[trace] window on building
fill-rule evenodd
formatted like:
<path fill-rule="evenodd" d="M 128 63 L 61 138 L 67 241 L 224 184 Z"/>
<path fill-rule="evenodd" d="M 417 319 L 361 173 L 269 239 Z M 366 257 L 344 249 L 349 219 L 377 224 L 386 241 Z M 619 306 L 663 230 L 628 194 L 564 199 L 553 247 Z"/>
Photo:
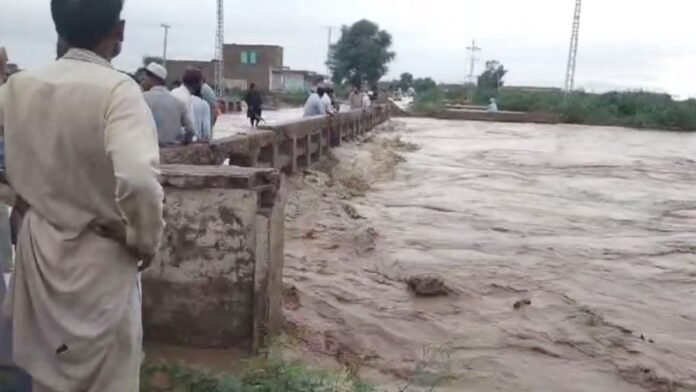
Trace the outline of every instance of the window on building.
<path fill-rule="evenodd" d="M 250 52 L 249 55 L 249 64 L 257 64 L 257 53 L 255 52 Z"/>
<path fill-rule="evenodd" d="M 244 64 L 248 64 L 249 62 L 249 53 L 245 51 L 242 51 L 241 54 L 241 63 Z"/>

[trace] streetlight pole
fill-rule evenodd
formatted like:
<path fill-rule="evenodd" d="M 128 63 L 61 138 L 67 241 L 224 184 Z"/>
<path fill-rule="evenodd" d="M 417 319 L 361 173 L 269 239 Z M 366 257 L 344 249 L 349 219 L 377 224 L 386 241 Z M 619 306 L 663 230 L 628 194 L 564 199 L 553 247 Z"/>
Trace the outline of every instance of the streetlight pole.
<path fill-rule="evenodd" d="M 164 30 L 164 34 L 163 53 L 162 59 L 163 63 L 163 65 L 166 69 L 167 60 L 167 56 L 168 36 L 168 32 L 171 27 L 170 25 L 162 23 L 161 26 Z"/>

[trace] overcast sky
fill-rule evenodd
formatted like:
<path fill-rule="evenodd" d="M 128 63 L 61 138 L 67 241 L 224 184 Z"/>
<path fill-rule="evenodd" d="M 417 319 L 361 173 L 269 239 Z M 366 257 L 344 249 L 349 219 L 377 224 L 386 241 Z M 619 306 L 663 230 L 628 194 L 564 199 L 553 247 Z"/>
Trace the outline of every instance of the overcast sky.
<path fill-rule="evenodd" d="M 389 78 L 407 71 L 419 77 L 430 76 L 441 82 L 463 82 L 468 72 L 469 57 L 466 48 L 474 37 L 482 50 L 477 66 L 481 70 L 485 59 L 498 59 L 510 70 L 507 85 L 561 86 L 564 81 L 574 0 L 256 0 L 250 1 L 226 0 L 226 42 L 277 44 L 285 47 L 285 64 L 293 68 L 323 71 L 327 42 L 327 27 L 349 24 L 362 18 L 373 20 L 393 35 L 396 60 L 391 64 Z M 596 91 L 618 88 L 643 88 L 665 91 L 682 96 L 696 96 L 696 0 L 584 0 L 577 78 L 577 86 Z M 126 0 L 124 17 L 128 23 L 124 52 L 115 62 L 119 68 L 130 70 L 138 66 L 144 54 L 161 54 L 163 35 L 160 22 L 171 24 L 169 58 L 211 59 L 214 52 L 216 0 Z M 6 46 L 12 60 L 26 68 L 38 66 L 51 60 L 54 50 L 55 36 L 50 15 L 49 0 L 0 0 L 0 46 Z"/>

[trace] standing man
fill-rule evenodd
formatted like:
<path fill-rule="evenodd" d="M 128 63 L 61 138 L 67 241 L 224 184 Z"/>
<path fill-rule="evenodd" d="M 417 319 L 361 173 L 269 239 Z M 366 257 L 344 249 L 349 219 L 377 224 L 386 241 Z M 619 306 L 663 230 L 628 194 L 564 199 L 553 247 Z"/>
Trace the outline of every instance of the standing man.
<path fill-rule="evenodd" d="M 15 367 L 12 358 L 12 335 L 11 320 L 3 314 L 1 306 L 4 300 L 7 290 L 5 279 L 5 274 L 12 270 L 13 256 L 12 251 L 10 218 L 8 215 L 8 207 L 5 203 L 0 203 L 0 373 L 5 375 L 5 377 L 0 377 L 0 390 L 8 390 L 20 392 L 27 392 L 31 390 L 31 381 L 25 373 Z M 4 73 L 5 68 L 8 58 L 4 48 L 0 48 L 0 94 L 2 94 L 2 86 L 5 82 L 6 77 Z M 5 165 L 5 157 L 4 138 L 0 138 L 0 165 L 4 171 Z M 0 121 L 0 134 L 4 125 Z"/>
<path fill-rule="evenodd" d="M 331 89 L 326 87 L 321 89 L 322 94 L 320 94 L 321 96 L 321 101 L 324 109 L 322 114 L 327 114 L 331 116 L 334 114 L 334 109 L 333 104 L 330 93 Z"/>
<path fill-rule="evenodd" d="M 190 68 L 185 71 L 182 85 L 172 91 L 172 94 L 182 102 L 186 106 L 188 114 L 192 121 L 196 137 L 198 141 L 208 141 L 210 134 L 210 108 L 208 104 L 200 98 L 203 81 L 202 72 L 196 68 Z M 204 106 L 208 112 L 207 116 L 202 109 Z"/>
<path fill-rule="evenodd" d="M 201 89 L 193 93 L 192 102 L 194 114 L 194 130 L 199 142 L 209 142 L 211 139 L 211 107 L 202 97 Z"/>
<path fill-rule="evenodd" d="M 201 98 L 209 104 L 211 113 L 211 128 L 213 128 L 217 120 L 218 112 L 218 106 L 217 97 L 215 92 L 209 84 L 204 80 L 201 90 Z M 211 136 L 212 139 L 212 133 Z"/>
<path fill-rule="evenodd" d="M 172 95 L 166 87 L 167 70 L 159 64 L 153 62 L 145 68 L 144 75 L 141 86 L 145 92 L 144 94 L 145 100 L 152 111 L 157 129 L 159 146 L 168 146 L 180 144 L 186 144 L 190 142 L 195 132 L 192 121 L 184 104 Z"/>
<path fill-rule="evenodd" d="M 362 101 L 362 93 L 358 87 L 354 86 L 349 96 L 349 102 L 351 110 L 357 110 L 362 109 L 363 104 Z"/>
<path fill-rule="evenodd" d="M 171 93 L 184 104 L 187 111 L 188 116 L 192 122 L 194 121 L 193 102 L 193 97 L 189 89 L 186 85 L 186 80 L 188 76 L 190 82 L 195 72 L 195 68 L 188 68 L 185 72 L 182 79 L 183 83 L 173 89 Z"/>
<path fill-rule="evenodd" d="M 256 88 L 256 83 L 251 83 L 248 91 L 245 97 L 245 101 L 248 108 L 247 112 L 247 116 L 250 120 L 252 128 L 257 127 L 260 122 L 262 118 L 262 108 L 263 102 L 262 97 L 260 93 Z"/>
<path fill-rule="evenodd" d="M 367 109 L 370 108 L 372 102 L 371 101 L 369 94 L 365 91 L 363 89 L 362 94 L 362 107 L 363 109 Z"/>
<path fill-rule="evenodd" d="M 319 87 L 316 91 L 312 91 L 305 103 L 304 110 L 304 117 L 311 117 L 320 115 L 325 114 L 325 110 L 321 100 L 321 94 L 323 94 L 323 88 Z"/>
<path fill-rule="evenodd" d="M 34 392 L 137 392 L 142 354 L 141 305 L 137 275 L 139 267 L 147 266 L 158 248 L 163 228 L 163 191 L 157 180 L 159 153 L 154 122 L 138 85 L 127 76 L 115 70 L 109 61 L 120 53 L 126 23 L 120 17 L 124 0 L 51 0 L 51 10 L 57 33 L 71 47 L 65 56 L 48 66 L 16 75 L 0 90 L 0 125 L 4 125 L 8 180 L 27 207 L 18 240 L 15 270 L 4 308 L 12 317 L 15 362 L 30 373 L 34 382 Z M 36 107 L 41 108 L 41 115 L 36 115 Z"/>

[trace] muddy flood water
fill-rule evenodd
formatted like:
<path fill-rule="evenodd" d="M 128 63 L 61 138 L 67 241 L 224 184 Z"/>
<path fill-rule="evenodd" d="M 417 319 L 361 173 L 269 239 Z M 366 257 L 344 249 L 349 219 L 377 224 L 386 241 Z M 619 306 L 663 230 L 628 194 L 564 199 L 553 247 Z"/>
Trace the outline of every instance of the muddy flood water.
<path fill-rule="evenodd" d="M 290 179 L 292 191 L 287 209 L 285 304 L 288 335 L 300 342 L 307 357 L 332 358 L 389 391 L 422 390 L 451 381 L 438 391 L 696 391 L 696 135 L 581 126 L 484 123 L 422 119 L 393 120 L 367 142 L 336 149 L 336 161 Z M 426 276 L 443 280 L 445 296 L 422 297 L 409 290 L 407 280 Z"/>

